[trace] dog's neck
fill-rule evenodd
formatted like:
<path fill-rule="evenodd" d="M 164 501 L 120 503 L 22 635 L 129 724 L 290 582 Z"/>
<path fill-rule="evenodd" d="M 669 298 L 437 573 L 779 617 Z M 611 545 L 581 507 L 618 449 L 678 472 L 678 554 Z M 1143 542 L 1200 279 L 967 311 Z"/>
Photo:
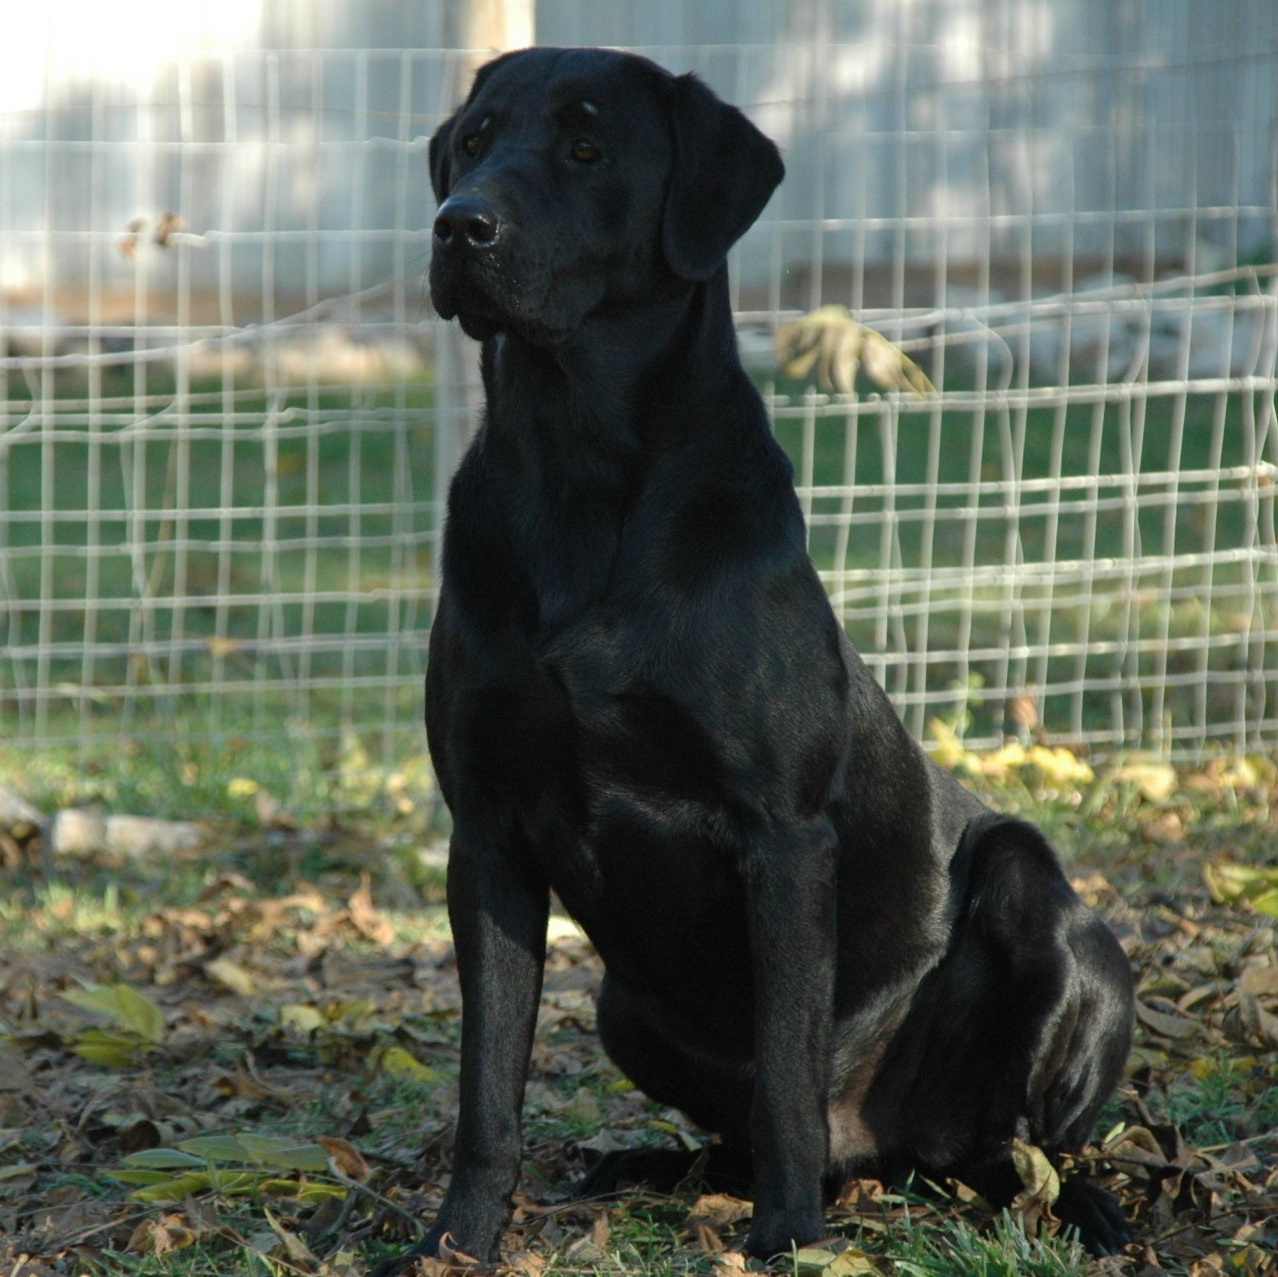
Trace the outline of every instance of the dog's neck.
<path fill-rule="evenodd" d="M 684 286 L 646 304 L 599 309 L 564 342 L 537 346 L 513 331 L 487 341 L 482 354 L 487 407 L 482 448 L 497 511 L 537 600 L 541 629 L 557 629 L 605 594 L 628 512 L 642 485 L 651 450 L 668 447 L 693 405 L 670 402 L 676 386 L 696 385 L 706 397 L 702 428 L 713 429 L 720 390 L 731 375 L 743 376 L 733 341 L 725 267 L 707 282 Z M 685 367 L 695 367 L 695 378 L 678 374 Z"/>
<path fill-rule="evenodd" d="M 641 413 L 657 381 L 669 375 L 675 366 L 697 363 L 702 377 L 715 375 L 713 352 L 702 349 L 707 335 L 716 329 L 709 312 L 719 309 L 729 312 L 726 270 L 705 283 L 682 286 L 639 307 L 629 305 L 613 309 L 605 305 L 587 318 L 579 331 L 550 353 L 570 385 L 587 398 L 601 397 L 600 406 L 606 411 L 619 407 Z"/>
<path fill-rule="evenodd" d="M 732 332 L 726 265 L 707 281 L 670 287 L 642 303 L 604 304 L 585 317 L 576 330 L 558 343 L 534 342 L 512 330 L 484 344 L 484 377 L 491 422 L 499 434 L 507 405 L 521 435 L 528 433 L 530 412 L 536 415 L 538 428 L 548 432 L 548 442 L 567 433 L 563 442 L 575 451 L 600 447 L 610 452 L 618 443 L 618 426 L 631 433 L 641 449 L 650 426 L 649 413 L 666 383 L 687 385 L 686 379 L 671 375 L 679 368 L 696 367 L 693 384 L 706 386 L 711 395 L 723 372 L 741 371 L 734 341 L 724 341 L 722 334 Z M 531 384 L 539 389 L 538 412 L 526 397 Z"/>

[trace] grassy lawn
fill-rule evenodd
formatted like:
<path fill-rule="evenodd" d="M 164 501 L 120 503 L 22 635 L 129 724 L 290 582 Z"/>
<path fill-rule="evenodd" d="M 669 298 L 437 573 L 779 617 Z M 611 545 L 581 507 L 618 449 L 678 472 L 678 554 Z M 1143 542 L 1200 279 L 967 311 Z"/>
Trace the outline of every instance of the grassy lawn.
<path fill-rule="evenodd" d="M 438 841 L 444 829 L 427 769 L 388 770 L 349 741 L 342 751 L 292 757 L 246 741 L 235 754 L 134 750 L 86 767 L 80 754 L 5 756 L 0 780 L 50 812 L 77 802 L 198 816 L 209 822 L 205 849 L 169 857 L 52 861 L 34 829 L 0 837 L 0 951 L 0 1271 L 17 1274 L 359 1274 L 433 1214 L 446 1187 L 458 1065 L 459 999 L 443 903 Z M 828 1215 L 830 1239 L 773 1269 L 798 1274 L 1012 1275 L 1086 1273 L 1265 1274 L 1278 1240 L 1278 876 L 1274 766 L 1265 760 L 1221 760 L 1193 773 L 1131 763 L 1095 773 L 1068 755 L 1010 750 L 976 757 L 949 741 L 942 756 L 993 802 L 1042 822 L 1061 846 L 1072 878 L 1117 930 L 1138 975 L 1141 1015 L 1126 1081 L 1081 1162 L 1119 1194 L 1136 1225 L 1140 1245 L 1120 1261 L 1092 1262 L 1054 1228 L 1046 1192 L 997 1219 L 960 1185 L 852 1183 Z M 579 934 L 556 919 L 526 1104 L 526 1163 L 502 1263 L 514 1274 L 695 1273 L 723 1277 L 738 1269 L 749 1204 L 697 1190 L 584 1204 L 565 1201 L 565 1189 L 601 1149 L 695 1138 L 681 1118 L 638 1095 L 603 1057 L 592 1029 L 599 964 Z"/>

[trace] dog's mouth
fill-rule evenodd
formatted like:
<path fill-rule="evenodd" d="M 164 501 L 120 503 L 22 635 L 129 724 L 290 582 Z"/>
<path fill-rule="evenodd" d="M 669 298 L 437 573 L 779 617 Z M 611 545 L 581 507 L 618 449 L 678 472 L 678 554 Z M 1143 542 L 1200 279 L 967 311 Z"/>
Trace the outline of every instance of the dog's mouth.
<path fill-rule="evenodd" d="M 437 313 L 445 320 L 456 318 L 466 335 L 482 342 L 502 332 L 515 332 L 534 346 L 549 347 L 561 344 L 572 334 L 573 326 L 541 313 L 546 308 L 528 304 L 525 290 L 511 278 L 492 279 L 488 271 L 441 260 L 437 254 L 431 265 L 430 286 L 432 302 Z"/>
<path fill-rule="evenodd" d="M 451 263 L 442 261 L 437 253 L 432 261 L 430 273 L 430 289 L 432 302 L 437 313 L 445 320 L 457 319 L 468 336 L 480 341 L 486 340 L 505 328 L 506 319 L 475 271 L 459 269 Z"/>
<path fill-rule="evenodd" d="M 464 308 L 458 309 L 451 315 L 437 305 L 437 309 L 444 319 L 456 318 L 464 332 L 472 339 L 483 342 L 503 331 L 507 325 L 505 320 L 496 314 L 468 303 Z"/>
<path fill-rule="evenodd" d="M 572 339 L 603 295 L 606 266 L 559 227 L 544 234 L 531 234 L 522 226 L 517 212 L 505 211 L 501 233 L 479 243 L 462 235 L 436 236 L 429 269 L 430 294 L 438 315 L 446 319 L 456 318 L 466 334 L 482 342 L 502 332 L 521 338 L 531 346 L 552 352 Z"/>

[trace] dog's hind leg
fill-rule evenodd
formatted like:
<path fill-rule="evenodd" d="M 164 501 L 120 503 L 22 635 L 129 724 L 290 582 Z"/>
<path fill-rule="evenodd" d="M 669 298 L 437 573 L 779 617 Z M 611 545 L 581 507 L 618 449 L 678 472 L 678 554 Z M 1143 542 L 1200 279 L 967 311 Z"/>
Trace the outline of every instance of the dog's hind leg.
<path fill-rule="evenodd" d="M 589 1197 L 611 1194 L 622 1184 L 639 1184 L 661 1191 L 670 1191 L 695 1172 L 709 1188 L 747 1194 L 751 1185 L 751 1161 L 747 1130 L 753 1086 L 747 1068 L 692 1057 L 666 1036 L 652 1029 L 628 991 L 611 976 L 605 976 L 597 1001 L 597 1024 L 602 1044 L 613 1062 L 644 1094 L 685 1114 L 699 1128 L 721 1136 L 723 1141 L 698 1150 L 651 1148 L 616 1150 L 601 1157 L 574 1188 L 574 1196 Z"/>
<path fill-rule="evenodd" d="M 1131 1038 L 1132 986 L 1129 964 L 1111 933 L 1073 894 L 1048 843 L 1035 828 L 1007 817 L 985 816 L 971 823 L 953 860 L 952 875 L 956 913 L 952 940 L 944 959 L 921 983 L 908 1015 L 884 1056 L 866 1098 L 862 1113 L 886 1158 L 937 1175 L 954 1175 L 1002 1206 L 1022 1187 L 1011 1160 L 1010 1141 L 1015 1137 L 1042 1148 L 1049 1156 L 1081 1148 L 1121 1074 Z M 1061 1219 L 1076 1226 L 1085 1245 L 1097 1253 L 1120 1248 L 1129 1233 L 1115 1202 L 1100 1190 L 1075 1181 L 1066 1185 L 1056 1206 Z"/>

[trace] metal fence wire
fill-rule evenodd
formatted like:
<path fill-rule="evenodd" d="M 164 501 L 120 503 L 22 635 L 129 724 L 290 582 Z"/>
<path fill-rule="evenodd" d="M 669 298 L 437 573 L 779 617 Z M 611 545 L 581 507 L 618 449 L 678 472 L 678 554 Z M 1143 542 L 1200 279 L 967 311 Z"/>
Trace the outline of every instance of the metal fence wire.
<path fill-rule="evenodd" d="M 1278 742 L 1278 543 L 1275 538 L 1278 360 L 1273 38 L 1145 60 L 1065 50 L 1050 66 L 902 41 L 886 32 L 867 45 L 724 45 L 644 50 L 675 70 L 696 69 L 785 144 L 791 178 L 731 261 L 742 348 L 793 459 L 813 555 L 841 620 L 915 732 L 937 718 L 979 747 L 1026 735 L 1105 754 L 1142 748 L 1181 758 Z M 0 114 L 0 742 L 14 744 L 355 732 L 393 755 L 416 751 L 443 482 L 473 406 L 473 373 L 435 358 L 440 336 L 423 285 L 434 205 L 426 175 L 426 139 L 464 93 L 466 56 L 445 50 L 239 52 L 178 57 L 142 95 L 100 78 L 49 89 L 37 108 Z M 777 324 L 824 303 L 841 303 L 924 366 L 939 392 L 926 399 L 861 379 L 852 395 L 780 379 L 770 349 Z M 1211 84 L 1271 85 L 1214 109 Z"/>

